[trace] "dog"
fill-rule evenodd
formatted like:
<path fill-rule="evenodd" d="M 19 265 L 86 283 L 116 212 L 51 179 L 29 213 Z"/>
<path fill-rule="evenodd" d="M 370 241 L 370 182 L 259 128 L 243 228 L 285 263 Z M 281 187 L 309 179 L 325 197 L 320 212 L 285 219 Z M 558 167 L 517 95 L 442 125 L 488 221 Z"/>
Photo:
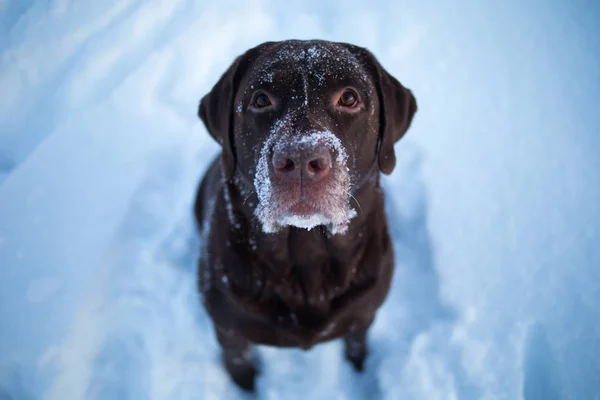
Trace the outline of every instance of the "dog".
<path fill-rule="evenodd" d="M 223 149 L 208 168 L 198 188 L 194 211 L 202 242 L 198 265 L 198 286 L 203 304 L 211 318 L 222 353 L 222 362 L 233 381 L 243 389 L 254 391 L 257 368 L 251 349 L 254 344 L 309 349 L 319 343 L 344 338 L 346 358 L 358 372 L 363 370 L 367 352 L 367 334 L 378 309 L 387 296 L 393 275 L 394 255 L 384 208 L 384 194 L 380 185 L 380 174 L 391 174 L 396 164 L 394 145 L 408 130 L 418 108 L 413 93 L 386 71 L 369 50 L 351 44 L 317 40 L 287 40 L 260 44 L 237 57 L 211 90 L 200 101 L 198 115 L 211 135 Z"/>

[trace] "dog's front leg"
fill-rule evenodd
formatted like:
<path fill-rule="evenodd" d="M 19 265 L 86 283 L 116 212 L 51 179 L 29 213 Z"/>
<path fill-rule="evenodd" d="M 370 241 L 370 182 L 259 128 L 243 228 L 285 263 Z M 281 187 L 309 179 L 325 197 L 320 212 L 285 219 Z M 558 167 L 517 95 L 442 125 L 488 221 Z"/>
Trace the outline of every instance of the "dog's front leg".
<path fill-rule="evenodd" d="M 370 326 L 370 323 L 356 330 L 344 337 L 345 349 L 345 357 L 352 365 L 357 372 L 361 372 L 363 370 L 366 357 L 368 353 L 367 337 Z"/>
<path fill-rule="evenodd" d="M 252 360 L 252 346 L 250 342 L 234 332 L 221 330 L 217 327 L 216 332 L 217 338 L 222 348 L 222 358 L 224 366 L 235 383 L 243 389 L 247 391 L 254 391 L 255 383 L 256 369 Z"/>

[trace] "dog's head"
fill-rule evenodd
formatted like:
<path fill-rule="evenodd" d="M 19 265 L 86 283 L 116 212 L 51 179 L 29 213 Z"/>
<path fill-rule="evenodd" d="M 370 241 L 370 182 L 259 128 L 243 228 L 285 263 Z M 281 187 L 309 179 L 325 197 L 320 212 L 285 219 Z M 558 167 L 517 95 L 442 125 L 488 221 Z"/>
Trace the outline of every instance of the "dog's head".
<path fill-rule="evenodd" d="M 237 58 L 210 92 L 200 101 L 199 114 L 209 132 L 223 146 L 221 163 L 225 179 L 230 180 L 235 176 L 253 186 L 258 198 L 255 213 L 261 222 L 265 232 L 274 232 L 287 225 L 310 229 L 318 225 L 327 225 L 332 233 L 343 233 L 355 212 L 349 204 L 352 193 L 380 171 L 389 175 L 393 170 L 396 162 L 393 144 L 402 137 L 409 127 L 417 108 L 414 96 L 383 68 L 368 50 L 350 44 L 321 41 L 294 41 L 263 43 Z"/>

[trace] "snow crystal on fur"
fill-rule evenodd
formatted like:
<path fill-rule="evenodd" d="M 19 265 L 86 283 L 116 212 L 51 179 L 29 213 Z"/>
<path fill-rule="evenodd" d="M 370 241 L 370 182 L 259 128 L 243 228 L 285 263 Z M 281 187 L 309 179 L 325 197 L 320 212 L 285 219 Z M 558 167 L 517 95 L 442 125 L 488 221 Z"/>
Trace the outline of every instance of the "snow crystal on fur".
<path fill-rule="evenodd" d="M 349 186 L 349 179 L 346 164 L 348 155 L 339 138 L 329 131 L 320 131 L 301 136 L 294 140 L 294 144 L 299 146 L 318 143 L 326 145 L 334 155 L 334 164 L 340 167 L 334 172 L 340 176 L 332 180 L 327 191 L 330 196 L 322 200 L 327 207 L 323 212 L 305 216 L 300 216 L 284 211 L 280 211 L 278 207 L 278 197 L 274 190 L 271 180 L 269 164 L 270 154 L 273 148 L 277 147 L 286 136 L 278 135 L 280 128 L 284 122 L 279 120 L 272 129 L 271 134 L 262 147 L 257 167 L 254 184 L 259 201 L 255 214 L 262 224 L 263 231 L 267 233 L 278 232 L 283 226 L 292 226 L 309 230 L 317 226 L 323 225 L 327 227 L 332 234 L 345 233 L 349 222 L 356 214 L 355 210 L 350 207 L 348 198 Z"/>

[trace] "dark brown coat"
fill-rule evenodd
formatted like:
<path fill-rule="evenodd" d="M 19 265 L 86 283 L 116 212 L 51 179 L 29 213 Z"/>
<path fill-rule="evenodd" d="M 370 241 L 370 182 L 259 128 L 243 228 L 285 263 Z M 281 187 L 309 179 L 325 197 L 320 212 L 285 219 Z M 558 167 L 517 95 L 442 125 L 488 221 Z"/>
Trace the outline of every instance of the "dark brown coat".
<path fill-rule="evenodd" d="M 416 111 L 416 102 L 411 92 L 385 71 L 369 51 L 349 44 L 319 41 L 266 42 L 239 57 L 200 104 L 199 115 L 210 133 L 224 148 L 206 172 L 198 192 L 194 213 L 204 241 L 199 262 L 199 285 L 204 304 L 214 323 L 217 337 L 223 349 L 224 364 L 236 383 L 246 389 L 253 389 L 255 372 L 249 351 L 252 343 L 280 346 L 294 346 L 307 349 L 318 343 L 338 338 L 345 338 L 347 357 L 358 370 L 362 369 L 366 353 L 366 333 L 388 292 L 393 272 L 394 262 L 378 173 L 391 173 L 395 164 L 394 145 L 406 132 Z M 276 232 L 265 232 L 264 218 L 257 218 L 257 206 L 261 200 L 256 176 L 262 148 L 268 148 L 269 136 L 283 142 L 287 134 L 297 140 L 316 130 L 329 132 L 336 136 L 348 154 L 345 162 L 333 161 L 331 177 L 312 183 L 304 175 L 279 182 L 271 162 L 273 156 L 269 152 L 268 174 L 275 201 L 261 205 L 269 210 L 288 205 L 290 194 L 298 190 L 311 206 L 338 209 L 323 199 L 336 196 L 332 181 L 346 183 L 340 176 L 347 176 L 346 192 L 341 191 L 356 213 L 340 233 L 321 224 L 310 230 L 293 226 L 279 226 Z M 328 100 L 347 92 L 347 86 L 361 100 L 356 106 L 348 107 Z M 256 90 L 266 93 L 256 105 Z M 336 148 L 330 146 L 331 156 L 335 161 Z M 263 109 L 267 96 L 271 103 Z"/>

